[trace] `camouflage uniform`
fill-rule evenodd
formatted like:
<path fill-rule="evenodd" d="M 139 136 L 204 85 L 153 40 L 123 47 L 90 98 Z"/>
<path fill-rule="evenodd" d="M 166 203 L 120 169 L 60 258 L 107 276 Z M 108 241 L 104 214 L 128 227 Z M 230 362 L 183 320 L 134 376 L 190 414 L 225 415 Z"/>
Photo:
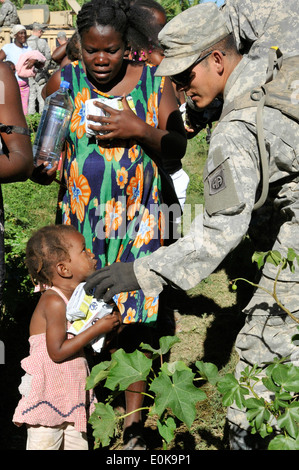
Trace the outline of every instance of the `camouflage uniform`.
<path fill-rule="evenodd" d="M 243 110 L 233 111 L 221 120 L 212 134 L 208 156 L 204 171 L 205 207 L 203 214 L 195 219 L 188 234 L 169 247 L 162 247 L 149 256 L 134 261 L 135 275 L 146 296 L 154 297 L 160 293 L 166 284 L 170 283 L 185 290 L 192 288 L 214 271 L 228 254 L 237 247 L 246 233 L 250 232 L 260 245 L 256 248 L 263 250 L 276 249 L 285 256 L 288 248 L 292 248 L 299 254 L 299 125 L 275 109 L 265 108 L 263 122 L 269 160 L 270 189 L 266 204 L 257 211 L 252 211 L 260 190 L 261 174 L 259 153 L 256 137 L 256 108 L 248 108 Z M 237 376 L 249 364 L 271 361 L 275 357 L 289 356 L 296 351 L 296 346 L 291 343 L 291 338 L 297 330 L 297 324 L 286 315 L 265 291 L 257 289 L 245 310 L 246 322 L 237 339 L 236 346 L 240 359 L 236 372 Z M 239 95 L 264 83 L 268 61 L 267 53 L 260 53 L 263 49 L 267 50 L 278 37 L 284 40 L 282 51 L 291 54 L 298 51 L 298 3 L 293 5 L 294 12 L 281 23 L 276 16 L 267 16 L 267 32 L 264 38 L 253 45 L 249 55 L 244 55 L 227 80 L 224 92 L 224 106 Z M 178 72 L 176 63 L 171 61 L 172 46 L 174 39 L 182 30 L 194 37 L 195 23 L 208 20 L 202 12 L 206 4 L 202 4 L 188 10 L 173 20 L 173 29 L 170 21 L 163 29 L 159 38 L 166 47 L 163 74 L 170 75 Z M 299 318 L 299 270 L 293 273 L 286 269 L 281 275 L 278 285 L 278 296 L 281 302 Z M 237 429 L 232 441 L 232 449 L 253 449 L 255 444 L 247 441 L 248 422 L 243 412 L 230 408 L 227 415 L 232 429 Z M 277 272 L 273 265 L 266 265 L 259 284 L 267 287 L 272 286 Z M 192 63 L 191 52 L 180 54 L 180 45 L 175 53 L 184 65 L 181 69 L 185 71 Z M 252 5 L 254 1 L 241 0 L 239 5 Z M 250 15 L 246 24 L 249 29 L 249 21 L 255 17 Z M 269 0 L 257 3 L 268 4 Z M 185 40 L 182 48 L 187 47 Z M 285 29 L 277 31 L 283 25 Z M 196 31 L 201 31 L 200 24 Z M 239 31 L 244 31 L 243 24 Z M 168 66 L 171 73 L 166 72 Z M 256 17 L 261 20 L 262 15 Z"/>
<path fill-rule="evenodd" d="M 9 0 L 5 0 L 0 10 L 0 26 L 12 26 L 16 24 L 19 24 L 20 22 L 18 15 L 16 6 Z"/>
<path fill-rule="evenodd" d="M 48 43 L 45 39 L 39 38 L 35 35 L 31 35 L 27 40 L 28 46 L 30 46 L 32 50 L 37 50 L 45 56 L 47 60 L 42 70 L 37 72 L 36 77 L 30 77 L 29 80 L 30 91 L 28 107 L 28 114 L 34 114 L 36 111 L 36 99 L 38 102 L 38 110 L 40 114 L 43 111 L 44 101 L 41 95 L 41 92 L 45 84 L 49 78 L 49 74 L 46 71 L 51 59 L 51 52 Z"/>
<path fill-rule="evenodd" d="M 251 58 L 258 58 L 267 53 L 269 47 L 273 46 L 277 46 L 284 51 L 298 51 L 298 0 L 227 0 L 222 8 L 222 12 L 231 28 L 234 34 L 238 49 L 243 53 L 248 53 Z"/>

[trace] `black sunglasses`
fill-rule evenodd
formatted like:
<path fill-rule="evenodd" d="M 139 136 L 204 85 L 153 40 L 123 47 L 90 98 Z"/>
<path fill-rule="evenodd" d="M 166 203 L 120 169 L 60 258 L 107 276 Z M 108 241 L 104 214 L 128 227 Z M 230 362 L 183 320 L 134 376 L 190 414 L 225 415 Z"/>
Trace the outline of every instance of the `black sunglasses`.
<path fill-rule="evenodd" d="M 182 72 L 172 76 L 170 76 L 170 78 L 177 86 L 182 87 L 187 87 L 189 84 L 191 80 L 191 75 L 192 69 L 202 61 L 215 51 L 211 51 L 209 52 L 203 56 L 198 58 L 189 68 Z M 225 55 L 225 52 L 221 51 L 222 55 L 226 56 Z"/>

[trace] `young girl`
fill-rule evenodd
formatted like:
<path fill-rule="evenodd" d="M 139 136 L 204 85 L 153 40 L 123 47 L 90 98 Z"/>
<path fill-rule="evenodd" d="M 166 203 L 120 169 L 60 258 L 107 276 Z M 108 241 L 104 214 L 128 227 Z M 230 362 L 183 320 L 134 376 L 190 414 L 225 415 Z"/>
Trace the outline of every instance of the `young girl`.
<path fill-rule="evenodd" d="M 89 372 L 83 349 L 92 340 L 102 334 L 108 333 L 116 329 L 120 323 L 117 313 L 110 314 L 99 320 L 92 326 L 76 336 L 67 335 L 66 305 L 77 285 L 84 281 L 95 270 L 96 262 L 93 254 L 86 250 L 84 238 L 73 226 L 57 225 L 47 226 L 37 231 L 28 241 L 26 253 L 26 263 L 32 279 L 41 286 L 50 286 L 42 294 L 34 312 L 30 324 L 30 355 L 24 359 L 21 364 L 26 373 L 19 388 L 22 397 L 13 415 L 13 421 L 16 425 L 27 424 L 27 450 L 88 450 L 86 434 L 87 420 L 94 408 L 95 399 L 92 392 L 87 393 L 85 389 L 86 378 Z"/>

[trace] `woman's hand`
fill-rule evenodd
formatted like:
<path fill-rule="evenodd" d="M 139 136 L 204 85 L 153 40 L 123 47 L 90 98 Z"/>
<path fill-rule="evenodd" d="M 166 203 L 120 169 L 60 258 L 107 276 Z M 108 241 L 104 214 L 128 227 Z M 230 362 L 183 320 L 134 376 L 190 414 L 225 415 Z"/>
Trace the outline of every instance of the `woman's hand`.
<path fill-rule="evenodd" d="M 31 180 L 39 184 L 44 185 L 49 185 L 56 179 L 56 175 L 58 166 L 58 162 L 55 162 L 51 168 L 47 170 L 47 166 L 49 165 L 49 162 L 44 162 L 38 166 L 34 168 L 31 178 Z"/>
<path fill-rule="evenodd" d="M 108 106 L 108 105 L 96 101 L 95 105 L 103 110 L 106 115 L 104 116 L 87 115 L 87 119 L 99 123 L 99 125 L 95 124 L 89 124 L 89 126 L 92 130 L 100 132 L 102 134 L 96 135 L 97 140 L 101 140 L 104 141 L 114 139 L 129 139 L 133 138 L 137 140 L 144 130 L 145 123 L 133 112 L 128 103 L 125 94 L 122 98 L 123 110 L 117 110 Z M 106 133 L 103 136 L 102 132 Z"/>
<path fill-rule="evenodd" d="M 24 63 L 24 64 L 26 67 L 26 69 L 31 69 L 35 66 L 36 60 L 37 59 L 27 59 Z"/>

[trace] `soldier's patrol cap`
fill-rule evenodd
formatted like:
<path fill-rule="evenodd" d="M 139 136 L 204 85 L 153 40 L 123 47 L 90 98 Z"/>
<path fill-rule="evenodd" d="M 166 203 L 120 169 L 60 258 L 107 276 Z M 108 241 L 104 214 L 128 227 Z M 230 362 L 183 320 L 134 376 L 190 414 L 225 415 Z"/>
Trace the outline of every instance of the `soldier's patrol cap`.
<path fill-rule="evenodd" d="M 38 30 L 42 30 L 42 31 L 46 29 L 47 27 L 47 25 L 35 22 L 34 22 L 32 26 L 32 29 Z"/>
<path fill-rule="evenodd" d="M 159 76 L 168 76 L 177 74 L 187 69 L 197 60 L 201 53 L 223 39 L 231 33 L 231 28 L 226 22 L 224 16 L 215 3 L 207 2 L 189 8 L 176 16 L 163 27 L 158 36 L 161 45 L 164 50 L 164 57 L 155 74 Z"/>

